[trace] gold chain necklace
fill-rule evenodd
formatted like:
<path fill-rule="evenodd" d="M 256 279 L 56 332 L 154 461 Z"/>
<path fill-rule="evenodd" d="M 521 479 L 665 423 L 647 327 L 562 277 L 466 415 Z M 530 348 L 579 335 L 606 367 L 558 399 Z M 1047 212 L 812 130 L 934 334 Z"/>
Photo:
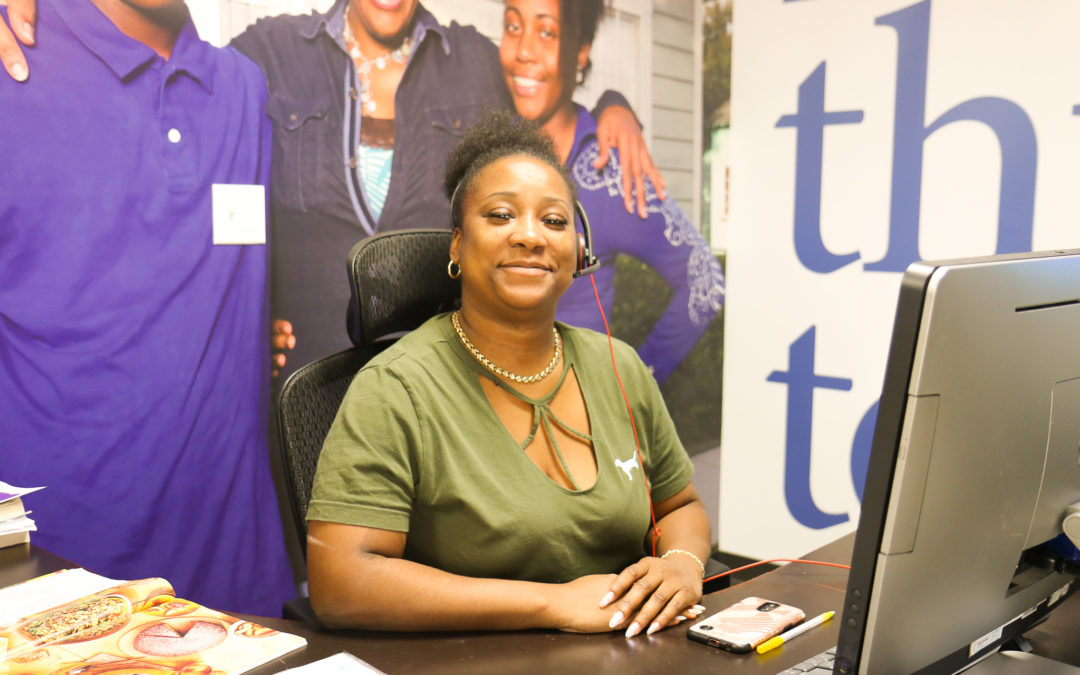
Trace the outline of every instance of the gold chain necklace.
<path fill-rule="evenodd" d="M 398 48 L 387 52 L 373 59 L 366 58 L 360 49 L 351 28 L 349 21 L 349 7 L 347 6 L 344 15 L 344 28 L 343 35 L 348 53 L 355 63 L 360 82 L 360 95 L 363 111 L 369 115 L 376 111 L 376 105 L 371 93 L 371 71 L 373 66 L 379 69 L 385 69 L 391 62 L 405 63 L 410 55 L 412 42 L 411 37 L 406 37 Z"/>
<path fill-rule="evenodd" d="M 561 338 L 557 329 L 553 326 L 554 344 L 554 354 L 551 361 L 543 371 L 531 376 L 522 376 L 508 371 L 495 365 L 471 343 L 461 326 L 458 319 L 458 312 L 454 311 L 451 318 L 453 326 L 462 344 L 478 362 L 491 372 L 516 382 L 528 384 L 542 380 L 551 374 L 555 368 L 561 355 Z"/>

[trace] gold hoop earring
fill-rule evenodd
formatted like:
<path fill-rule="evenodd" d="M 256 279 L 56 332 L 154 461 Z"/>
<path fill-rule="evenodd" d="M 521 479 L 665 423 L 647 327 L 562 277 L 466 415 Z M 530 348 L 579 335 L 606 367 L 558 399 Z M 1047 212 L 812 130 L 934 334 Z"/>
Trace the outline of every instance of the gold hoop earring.
<path fill-rule="evenodd" d="M 448 276 L 452 279 L 458 279 L 461 275 L 462 271 L 460 266 L 455 260 L 451 259 L 448 263 L 447 268 L 447 272 Z"/>

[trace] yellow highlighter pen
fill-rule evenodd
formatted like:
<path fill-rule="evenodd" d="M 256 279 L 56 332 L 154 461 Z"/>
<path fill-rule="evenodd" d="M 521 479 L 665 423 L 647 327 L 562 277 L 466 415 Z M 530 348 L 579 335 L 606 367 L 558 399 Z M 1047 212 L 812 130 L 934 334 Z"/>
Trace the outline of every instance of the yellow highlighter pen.
<path fill-rule="evenodd" d="M 755 649 L 759 654 L 763 654 L 781 645 L 791 639 L 831 619 L 835 613 L 834 611 L 827 611 L 783 633 L 764 642 Z"/>

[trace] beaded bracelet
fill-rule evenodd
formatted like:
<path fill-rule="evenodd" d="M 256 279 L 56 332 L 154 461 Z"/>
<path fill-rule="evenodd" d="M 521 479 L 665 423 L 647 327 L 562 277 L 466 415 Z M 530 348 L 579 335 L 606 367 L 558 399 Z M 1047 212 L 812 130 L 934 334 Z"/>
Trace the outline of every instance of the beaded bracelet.
<path fill-rule="evenodd" d="M 661 556 L 661 559 L 665 559 L 670 555 L 678 553 L 691 557 L 698 565 L 701 571 L 702 579 L 705 575 L 705 567 L 700 558 L 691 552 L 683 549 L 673 548 L 675 549 L 670 549 Z"/>

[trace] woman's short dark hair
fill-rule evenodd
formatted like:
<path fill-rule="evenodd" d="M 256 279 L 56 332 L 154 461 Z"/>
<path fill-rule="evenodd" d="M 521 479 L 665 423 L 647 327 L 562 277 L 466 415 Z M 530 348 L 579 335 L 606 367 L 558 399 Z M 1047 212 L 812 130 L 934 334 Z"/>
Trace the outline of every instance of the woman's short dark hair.
<path fill-rule="evenodd" d="M 451 151 L 447 157 L 443 185 L 444 191 L 451 202 L 451 219 L 454 227 L 460 227 L 462 220 L 462 203 L 475 176 L 483 169 L 497 160 L 514 155 L 526 155 L 547 163 L 558 171 L 565 181 L 573 199 L 576 199 L 576 186 L 560 161 L 551 140 L 536 123 L 519 118 L 507 111 L 494 111 L 487 114 L 468 130 L 462 139 Z"/>
<path fill-rule="evenodd" d="M 591 45 L 594 40 L 599 23 L 604 13 L 604 0 L 560 0 L 560 76 L 564 83 L 572 83 L 583 84 L 591 68 L 591 57 L 586 63 L 582 71 L 580 78 L 576 78 L 578 52 L 583 45 Z"/>

